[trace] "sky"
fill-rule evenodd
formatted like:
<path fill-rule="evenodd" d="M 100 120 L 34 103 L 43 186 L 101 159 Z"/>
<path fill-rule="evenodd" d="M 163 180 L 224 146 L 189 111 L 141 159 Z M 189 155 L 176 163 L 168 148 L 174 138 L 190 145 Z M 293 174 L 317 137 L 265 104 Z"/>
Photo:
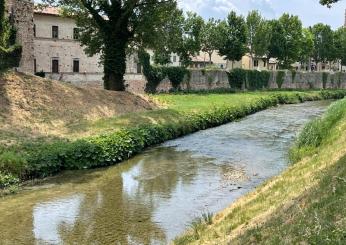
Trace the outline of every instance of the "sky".
<path fill-rule="evenodd" d="M 192 11 L 197 13 L 206 19 L 212 17 L 222 19 L 226 17 L 228 13 L 232 10 L 236 11 L 238 14 L 247 15 L 248 12 L 252 10 L 259 10 L 265 18 L 269 19 L 278 18 L 284 13 L 288 13 L 298 15 L 302 21 L 304 26 L 307 27 L 321 22 L 330 25 L 334 30 L 344 24 L 345 18 L 346 0 L 342 0 L 330 9 L 319 4 L 319 0 L 178 0 L 180 7 L 187 11 Z"/>

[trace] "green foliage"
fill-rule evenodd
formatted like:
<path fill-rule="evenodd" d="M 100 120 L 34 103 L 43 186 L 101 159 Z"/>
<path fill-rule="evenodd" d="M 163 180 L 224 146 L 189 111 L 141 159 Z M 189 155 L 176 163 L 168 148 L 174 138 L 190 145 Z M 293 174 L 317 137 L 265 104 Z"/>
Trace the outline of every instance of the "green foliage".
<path fill-rule="evenodd" d="M 307 124 L 302 131 L 290 151 L 290 158 L 292 162 L 296 162 L 302 159 L 302 158 L 315 152 L 315 151 L 330 135 L 330 133 L 336 126 L 346 115 L 346 99 L 344 99 L 335 103 L 330 107 L 325 115 L 321 118 L 316 119 Z M 329 98 L 330 94 L 327 92 L 324 96 L 325 98 Z"/>
<path fill-rule="evenodd" d="M 250 55 L 253 57 L 254 56 L 261 57 L 267 54 L 270 41 L 270 27 L 268 23 L 261 15 L 257 10 L 256 10 L 249 12 L 249 13 L 246 19 L 247 31 L 247 45 L 249 48 Z"/>
<path fill-rule="evenodd" d="M 162 67 L 151 66 L 150 62 L 150 58 L 149 54 L 144 51 L 140 51 L 139 54 L 139 60 L 143 67 L 143 72 L 147 80 L 147 82 L 145 90 L 147 93 L 155 93 L 157 88 L 157 87 L 162 80 L 167 77 L 170 81 L 174 90 L 178 90 L 180 85 L 188 71 L 185 67 L 168 67 L 160 66 Z"/>
<path fill-rule="evenodd" d="M 210 225 L 214 224 L 213 223 L 213 213 L 207 212 L 208 213 L 203 213 L 202 216 L 202 218 L 205 224 Z"/>
<path fill-rule="evenodd" d="M 262 71 L 252 70 L 248 70 L 247 73 L 247 88 L 250 90 L 256 90 L 267 89 L 269 85 L 270 73 L 269 71 Z"/>
<path fill-rule="evenodd" d="M 229 80 L 231 88 L 235 89 L 239 89 L 246 88 L 250 90 L 256 90 L 268 88 L 269 85 L 270 73 L 271 72 L 265 71 L 250 70 L 238 69 L 239 68 L 231 70 L 228 74 Z"/>
<path fill-rule="evenodd" d="M 269 47 L 269 56 L 278 58 L 279 62 L 280 68 L 286 69 L 290 68 L 291 64 L 299 59 L 300 50 L 301 46 L 302 34 L 302 24 L 298 17 L 287 14 L 283 14 L 278 20 L 273 20 L 269 22 L 271 27 L 271 39 Z"/>
<path fill-rule="evenodd" d="M 284 82 L 285 75 L 286 75 L 285 71 L 278 71 L 277 74 L 276 78 L 276 82 L 278 86 L 279 89 L 281 89 Z"/>
<path fill-rule="evenodd" d="M 325 72 L 322 73 L 323 88 L 324 89 L 326 89 L 327 85 L 327 81 L 328 79 L 329 73 Z"/>
<path fill-rule="evenodd" d="M 185 76 L 188 72 L 188 70 L 184 67 L 162 67 L 163 73 L 167 76 L 171 83 L 174 90 L 178 90 L 180 86 L 180 85 L 183 81 Z"/>
<path fill-rule="evenodd" d="M 232 89 L 239 89 L 239 90 L 243 88 L 243 86 L 246 82 L 246 70 L 242 69 L 236 68 L 227 73 L 228 74 L 228 78 L 230 85 Z"/>
<path fill-rule="evenodd" d="M 14 67 L 18 67 L 21 57 L 22 49 L 20 45 L 16 45 L 15 41 L 16 37 L 16 31 L 14 27 L 10 25 L 9 21 L 5 16 L 5 4 L 4 0 L 0 0 L 0 71 L 3 70 Z"/>
<path fill-rule="evenodd" d="M 325 25 L 325 24 L 320 23 L 315 25 L 311 28 L 312 35 L 313 33 L 314 46 L 313 53 L 313 57 L 316 62 L 321 62 L 332 61 L 334 60 L 336 55 L 335 52 L 336 51 L 334 47 L 334 35 L 333 31 L 329 25 Z"/>
<path fill-rule="evenodd" d="M 235 61 L 239 61 L 243 57 L 247 50 L 246 44 L 247 44 L 246 28 L 245 19 L 241 16 L 237 16 L 236 12 L 231 11 L 227 18 L 227 23 L 222 23 L 223 27 L 223 39 L 219 48 L 219 54 L 226 57 L 228 60 Z"/>
<path fill-rule="evenodd" d="M 11 174 L 5 174 L 1 172 L 0 173 L 0 190 L 3 189 L 8 188 L 12 186 L 20 184 L 19 183 L 19 179 Z"/>
<path fill-rule="evenodd" d="M 8 174 L 12 174 L 18 177 L 24 177 L 26 168 L 27 168 L 26 164 L 26 160 L 21 156 L 14 152 L 9 151 L 3 152 L 5 153 L 0 154 L 0 172 Z"/>

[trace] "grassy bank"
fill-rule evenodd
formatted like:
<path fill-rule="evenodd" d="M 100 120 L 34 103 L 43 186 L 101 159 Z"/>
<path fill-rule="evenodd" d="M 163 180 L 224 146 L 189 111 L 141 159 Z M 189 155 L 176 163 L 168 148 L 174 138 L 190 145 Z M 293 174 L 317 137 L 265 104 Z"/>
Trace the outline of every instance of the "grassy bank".
<path fill-rule="evenodd" d="M 208 226 L 204 224 L 200 225 L 198 230 L 192 230 L 175 240 L 175 244 L 179 245 L 186 244 L 345 244 L 346 234 L 346 208 L 345 204 L 346 198 L 346 133 L 346 98 L 333 104 L 322 118 L 314 120 L 305 127 L 291 151 L 292 165 L 289 169 L 279 176 L 272 179 L 239 200 L 230 207 L 214 217 L 213 225 Z"/>
<path fill-rule="evenodd" d="M 0 165 L 1 177 L 0 188 L 5 187 L 12 183 L 33 178 L 40 178 L 52 175 L 65 170 L 94 168 L 112 165 L 127 159 L 143 150 L 147 147 L 194 132 L 226 123 L 275 105 L 287 103 L 297 103 L 309 100 L 332 99 L 345 97 L 346 91 L 312 91 L 310 92 L 260 92 L 233 94 L 192 94 L 156 95 L 150 98 L 161 105 L 161 109 L 124 114 L 119 116 L 96 120 L 82 120 L 68 124 L 64 124 L 64 128 L 57 135 L 55 131 L 49 131 L 38 140 L 33 141 L 29 138 L 18 136 L 15 131 L 11 131 L 13 138 L 13 143 L 0 148 Z"/>

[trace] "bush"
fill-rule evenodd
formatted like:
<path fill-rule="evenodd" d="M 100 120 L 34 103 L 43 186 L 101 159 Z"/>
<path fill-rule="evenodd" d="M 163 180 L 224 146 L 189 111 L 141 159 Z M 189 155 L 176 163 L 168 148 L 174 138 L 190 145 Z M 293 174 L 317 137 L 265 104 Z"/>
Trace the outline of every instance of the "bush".
<path fill-rule="evenodd" d="M 150 55 L 144 51 L 140 51 L 139 54 L 139 60 L 143 67 L 143 72 L 147 80 L 146 89 L 145 87 L 145 92 L 150 93 L 155 93 L 160 82 L 167 77 L 170 81 L 174 90 L 178 90 L 182 81 L 183 81 L 184 77 L 188 72 L 186 68 L 184 67 L 170 67 L 152 66 L 150 63 Z"/>
<path fill-rule="evenodd" d="M 247 73 L 247 84 L 248 84 L 247 88 L 250 90 L 258 90 L 268 88 L 269 86 L 270 72 L 266 71 L 248 70 Z"/>
<path fill-rule="evenodd" d="M 18 185 L 19 183 L 19 179 L 16 177 L 10 174 L 5 174 L 1 172 L 0 173 L 0 189 L 8 188 L 14 185 Z"/>
<path fill-rule="evenodd" d="M 323 72 L 322 74 L 323 88 L 324 89 L 326 89 L 327 85 L 327 82 L 329 74 L 327 72 Z"/>
<path fill-rule="evenodd" d="M 228 74 L 228 78 L 230 86 L 233 89 L 239 89 L 239 90 L 243 88 L 243 84 L 244 86 L 246 83 L 246 71 L 243 69 L 236 68 L 227 73 Z"/>
<path fill-rule="evenodd" d="M 9 151 L 0 154 L 0 172 L 8 174 L 12 174 L 20 178 L 24 178 L 25 172 L 27 168 L 26 163 L 26 159 L 25 161 L 24 157 L 20 156 L 16 153 Z"/>
<path fill-rule="evenodd" d="M 230 71 L 228 74 L 229 81 L 231 88 L 235 89 L 239 89 L 246 88 L 250 90 L 256 90 L 265 89 L 269 87 L 270 72 L 266 71 L 248 70 L 241 69 L 237 68 Z"/>
<path fill-rule="evenodd" d="M 285 75 L 286 75 L 285 71 L 278 71 L 277 73 L 276 82 L 278 86 L 279 89 L 281 89 L 284 82 Z"/>

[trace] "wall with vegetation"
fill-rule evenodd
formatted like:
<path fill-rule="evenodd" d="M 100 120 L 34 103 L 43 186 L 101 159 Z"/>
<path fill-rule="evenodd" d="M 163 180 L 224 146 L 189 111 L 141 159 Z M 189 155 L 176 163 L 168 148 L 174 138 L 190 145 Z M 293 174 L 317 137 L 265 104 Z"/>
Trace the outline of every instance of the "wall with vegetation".
<path fill-rule="evenodd" d="M 238 69 L 234 69 L 233 71 L 229 72 L 217 70 L 190 70 L 178 87 L 179 90 L 187 91 L 190 90 L 209 90 L 226 89 L 249 90 L 272 89 L 327 89 L 346 88 L 346 73 L 312 72 L 280 71 L 254 71 Z M 174 90 L 168 77 L 165 77 L 158 85 L 156 89 L 157 92 L 168 92 Z"/>

